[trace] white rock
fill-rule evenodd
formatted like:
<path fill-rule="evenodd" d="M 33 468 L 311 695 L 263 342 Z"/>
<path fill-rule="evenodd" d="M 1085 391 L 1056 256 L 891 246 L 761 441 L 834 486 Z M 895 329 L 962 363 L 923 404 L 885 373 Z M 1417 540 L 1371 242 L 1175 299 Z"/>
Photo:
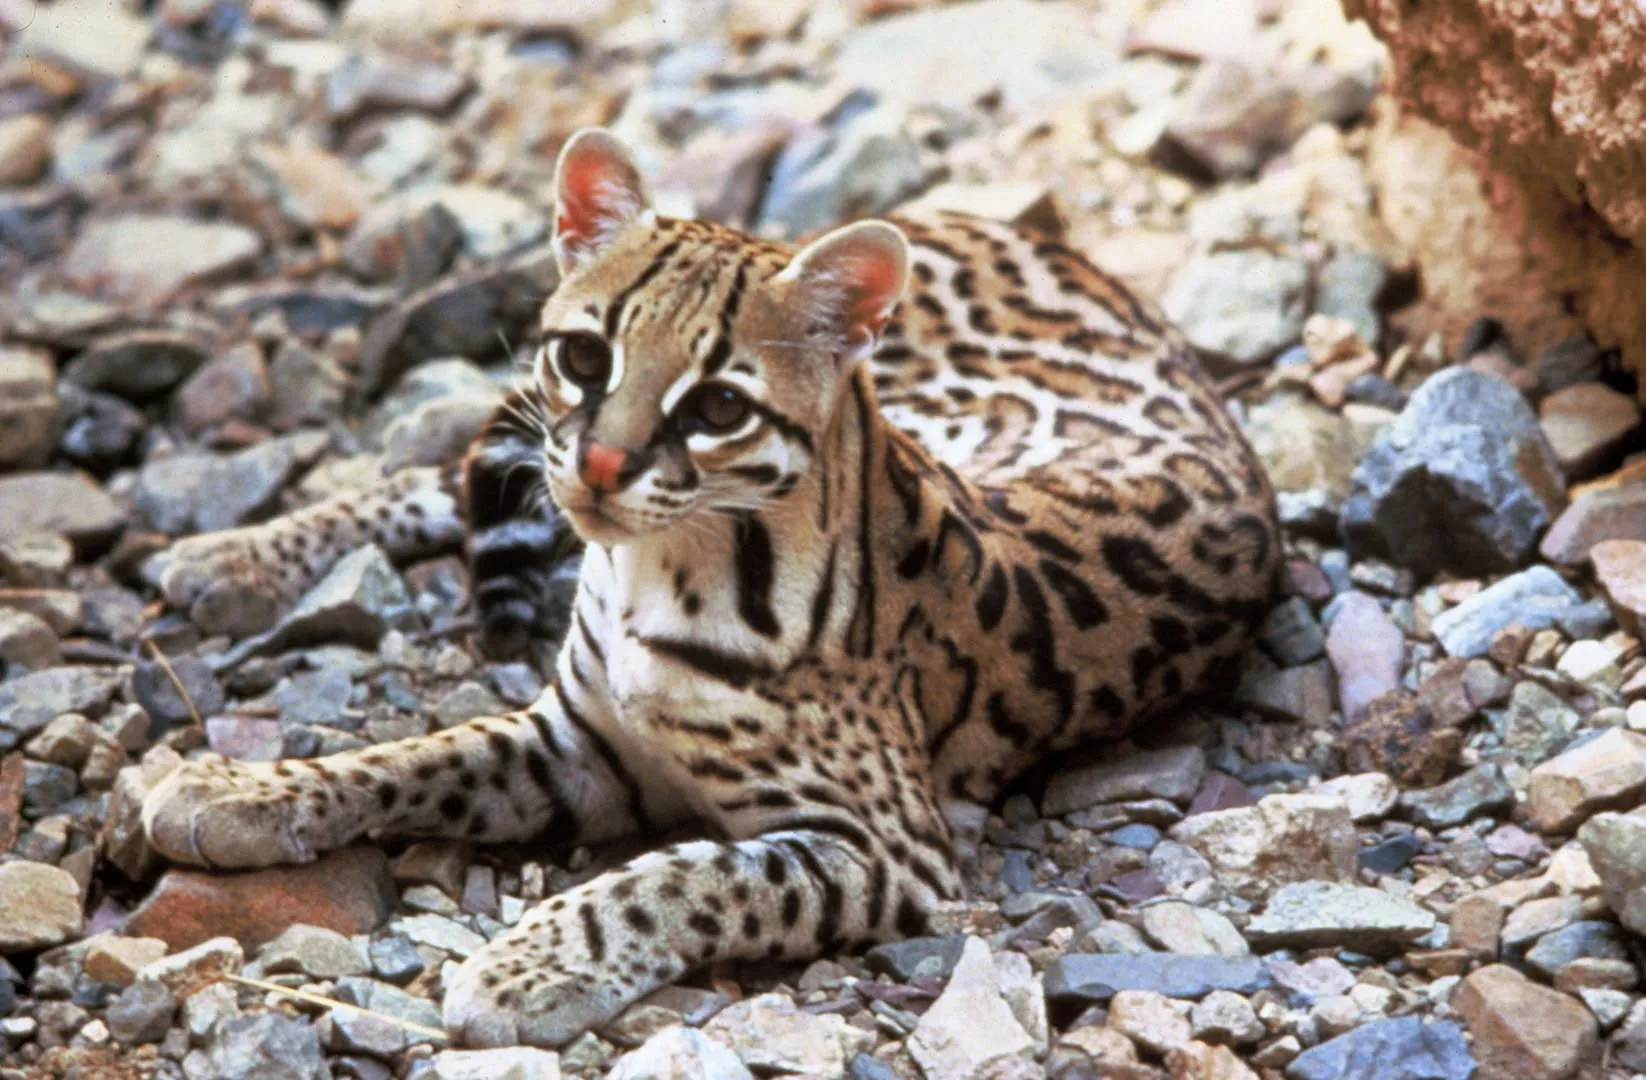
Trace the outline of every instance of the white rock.
<path fill-rule="evenodd" d="M 1353 881 L 1357 876 L 1358 846 L 1349 809 L 1342 799 L 1312 794 L 1266 796 L 1257 805 L 1193 815 L 1169 830 L 1171 838 L 1193 848 L 1210 862 L 1222 884 L 1247 900 L 1260 901 L 1278 886 L 1310 880 Z"/>
<path fill-rule="evenodd" d="M 811 1078 L 839 1077 L 850 1058 L 872 1046 L 872 1035 L 847 1024 L 840 1015 L 816 1015 L 799 1010 L 788 997 L 778 994 L 766 994 L 724 1008 L 703 1028 L 707 1034 L 730 1046 L 750 1070 Z"/>
<path fill-rule="evenodd" d="M 753 1080 L 753 1075 L 733 1051 L 696 1029 L 674 1026 L 655 1034 L 639 1048 L 622 1056 L 604 1080 Z"/>
<path fill-rule="evenodd" d="M 1384 773 L 1373 772 L 1341 776 L 1324 782 L 1315 789 L 1314 793 L 1344 799 L 1352 818 L 1357 823 L 1382 819 L 1393 809 L 1398 799 L 1399 790 L 1392 779 Z"/>
<path fill-rule="evenodd" d="M 908 1049 L 930 1080 L 966 1080 L 979 1075 L 990 1063 L 1034 1050 L 1034 1039 L 1018 1020 L 1003 997 L 999 977 L 988 946 L 982 939 L 970 936 L 946 989 L 926 1012 L 907 1042 Z"/>
<path fill-rule="evenodd" d="M 525 1046 L 483 1050 L 447 1050 L 436 1054 L 432 1061 L 434 1080 L 561 1080 L 558 1054 Z"/>

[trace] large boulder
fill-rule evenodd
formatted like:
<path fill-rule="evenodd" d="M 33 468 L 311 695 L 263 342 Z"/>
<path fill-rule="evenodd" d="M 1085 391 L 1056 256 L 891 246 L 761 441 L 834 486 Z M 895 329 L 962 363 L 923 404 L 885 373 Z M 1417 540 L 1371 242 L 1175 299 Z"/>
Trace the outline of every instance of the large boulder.
<path fill-rule="evenodd" d="M 1346 15 L 1363 20 L 1389 50 L 1402 119 L 1387 118 L 1370 158 L 1380 184 L 1411 178 L 1432 210 L 1413 215 L 1409 232 L 1384 208 L 1395 233 L 1412 242 L 1434 302 L 1428 315 L 1444 317 L 1450 303 L 1496 314 L 1544 346 L 1564 297 L 1604 347 L 1621 347 L 1626 364 L 1646 371 L 1646 322 L 1639 318 L 1636 299 L 1646 284 L 1646 133 L 1641 102 L 1646 100 L 1646 9 L 1630 4 L 1532 6 L 1524 0 L 1342 0 Z M 1431 122 L 1455 140 L 1461 153 L 1446 159 L 1425 130 Z"/>

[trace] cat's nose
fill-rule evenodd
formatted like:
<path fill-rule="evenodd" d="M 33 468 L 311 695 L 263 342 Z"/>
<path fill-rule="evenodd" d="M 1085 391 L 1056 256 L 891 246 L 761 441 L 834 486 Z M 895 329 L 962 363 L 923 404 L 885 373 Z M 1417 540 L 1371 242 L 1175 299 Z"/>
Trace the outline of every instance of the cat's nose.
<path fill-rule="evenodd" d="M 622 449 L 606 446 L 590 438 L 582 443 L 579 450 L 578 466 L 579 476 L 591 490 L 601 493 L 616 491 L 627 485 L 640 470 L 639 455 L 630 453 Z"/>

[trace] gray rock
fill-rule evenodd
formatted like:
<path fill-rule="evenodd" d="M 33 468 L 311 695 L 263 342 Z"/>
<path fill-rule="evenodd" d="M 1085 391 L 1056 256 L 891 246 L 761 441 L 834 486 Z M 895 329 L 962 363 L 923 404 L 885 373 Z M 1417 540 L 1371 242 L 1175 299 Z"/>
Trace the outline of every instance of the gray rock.
<path fill-rule="evenodd" d="M 483 269 L 440 282 L 408 297 L 371 323 L 365 334 L 359 358 L 359 389 L 370 396 L 391 386 L 406 370 L 428 359 L 461 356 L 479 361 L 498 353 L 502 340 L 521 341 L 533 327 L 543 300 L 559 282 L 553 252 L 544 246 L 524 254 L 502 266 Z"/>
<path fill-rule="evenodd" d="M 335 359 L 328 354 L 287 342 L 275 355 L 268 368 L 271 399 L 270 422 L 277 430 L 289 430 L 305 424 L 329 424 L 341 418 L 350 387 L 348 375 Z"/>
<path fill-rule="evenodd" d="M 177 1002 L 170 989 L 162 983 L 154 981 L 139 981 L 125 988 L 110 1006 L 107 1015 L 107 1023 L 111 1033 L 119 1043 L 129 1046 L 139 1044 L 160 1042 L 165 1036 L 177 1011 Z"/>
<path fill-rule="evenodd" d="M 373 649 L 386 631 L 409 617 L 411 602 L 403 581 L 382 549 L 373 544 L 353 551 L 338 561 L 322 580 L 309 590 L 270 633 L 243 642 L 236 653 L 247 655 L 275 653 L 302 646 L 326 642 L 349 643 L 361 648 Z"/>
<path fill-rule="evenodd" d="M 390 1060 L 404 1049 L 407 1039 L 407 1030 L 390 1020 L 372 1014 L 345 1007 L 332 1010 L 322 1025 L 327 1049 L 337 1054 L 364 1054 L 372 1057 Z"/>
<path fill-rule="evenodd" d="M 1300 339 L 1305 312 L 1304 301 L 1308 285 L 1308 271 L 1305 262 L 1252 249 L 1208 253 L 1194 257 L 1176 273 L 1161 300 L 1165 311 L 1197 348 L 1246 364 L 1264 361 Z"/>
<path fill-rule="evenodd" d="M 1268 1031 L 1246 998 L 1230 991 L 1217 990 L 1209 994 L 1194 1006 L 1190 1016 L 1193 1037 L 1199 1040 L 1224 1045 L 1249 1045 L 1263 1038 Z"/>
<path fill-rule="evenodd" d="M 1599 380 L 1604 374 L 1604 354 L 1597 344 L 1587 337 L 1573 337 L 1553 345 L 1538 358 L 1535 365 L 1541 392 L 1546 395 L 1553 394 L 1569 386 Z"/>
<path fill-rule="evenodd" d="M 31 818 L 44 816 L 73 797 L 79 789 L 78 777 L 75 771 L 64 766 L 31 760 L 25 762 L 25 777 L 22 807 Z"/>
<path fill-rule="evenodd" d="M 1564 503 L 1564 479 L 1533 412 L 1513 385 L 1469 368 L 1455 367 L 1432 376 L 1413 395 L 1398 419 L 1379 434 L 1355 471 L 1340 525 L 1352 555 L 1384 558 L 1426 577 L 1443 570 L 1474 576 L 1517 569 L 1533 555 L 1538 539 Z"/>
<path fill-rule="evenodd" d="M 1447 782 L 1432 788 L 1404 793 L 1399 803 L 1417 823 L 1436 829 L 1447 828 L 1463 824 L 1480 815 L 1502 812 L 1514 807 L 1515 795 L 1501 768 L 1494 763 L 1478 766 Z"/>
<path fill-rule="evenodd" d="M 195 654 L 168 657 L 167 666 L 155 661 L 140 661 L 133 672 L 133 688 L 138 700 L 151 719 L 151 737 L 156 738 L 165 731 L 190 722 L 193 715 L 204 717 L 220 711 L 225 704 L 226 696 L 209 663 Z M 173 674 L 187 694 L 187 702 L 173 681 Z"/>
<path fill-rule="evenodd" d="M 812 128 L 789 140 L 773 166 L 759 216 L 762 226 L 795 236 L 828 227 L 844 218 L 887 211 L 919 190 L 927 176 L 917 144 L 904 128 L 901 110 L 872 107 L 858 112 L 833 128 Z"/>
<path fill-rule="evenodd" d="M 113 672 L 87 667 L 66 666 L 46 669 L 15 678 L 0 685 L 0 743 L 9 738 L 19 741 L 42 730 L 60 713 L 76 713 L 93 716 L 100 715 L 120 688 L 120 677 Z"/>
<path fill-rule="evenodd" d="M 111 540 L 125 527 L 128 517 L 126 508 L 86 477 L 74 473 L 35 472 L 0 476 L 0 542 L 31 533 L 56 533 L 66 536 L 78 545 L 101 545 Z"/>
<path fill-rule="evenodd" d="M 1516 684 L 1508 707 L 1502 715 L 1500 734 L 1505 748 L 1514 752 L 1519 760 L 1527 766 L 1535 766 L 1552 756 L 1572 738 L 1581 720 L 1580 714 L 1556 694 L 1536 682 L 1526 680 Z"/>
<path fill-rule="evenodd" d="M 1568 963 L 1581 958 L 1597 958 L 1629 961 L 1631 956 L 1627 943 L 1614 923 L 1596 920 L 1583 920 L 1553 931 L 1541 937 L 1526 954 L 1525 959 L 1529 965 L 1551 979 Z"/>
<path fill-rule="evenodd" d="M 345 727 L 349 725 L 342 715 L 353 693 L 353 681 L 347 671 L 332 667 L 317 670 L 297 672 L 281 681 L 272 694 L 272 702 L 280 712 L 279 720 L 283 728 L 306 725 L 334 726 Z"/>
<path fill-rule="evenodd" d="M 368 212 L 351 233 L 342 250 L 343 264 L 356 276 L 368 282 L 392 282 L 406 293 L 430 286 L 448 269 L 463 247 L 463 235 L 460 223 L 444 206 L 436 202 L 418 209 L 396 204 Z"/>
<path fill-rule="evenodd" d="M 972 108 L 983 98 L 998 98 L 1002 109 L 1014 115 L 1031 103 L 1066 95 L 1073 89 L 1091 85 L 1112 63 L 1113 53 L 1082 6 L 1062 0 L 1047 3 L 1024 0 L 985 0 L 962 5 L 927 7 L 862 24 L 845 38 L 833 62 L 834 75 L 846 86 L 861 87 L 881 99 L 908 106 L 933 105 L 956 109 Z M 931 49 L 932 42 L 944 42 L 943 49 Z"/>
<path fill-rule="evenodd" d="M 1325 634 L 1306 600 L 1300 597 L 1290 597 L 1272 610 L 1260 629 L 1260 640 L 1284 667 L 1297 667 L 1319 658 L 1325 650 Z"/>
<path fill-rule="evenodd" d="M 171 534 L 216 531 L 231 528 L 273 508 L 281 490 L 298 470 L 314 462 L 329 444 L 329 436 L 318 432 L 304 432 L 267 441 L 229 456 L 192 452 L 153 461 L 141 468 L 133 501 L 156 529 Z"/>
<path fill-rule="evenodd" d="M 370 109 L 414 109 L 440 113 L 454 105 L 471 84 L 467 74 L 438 64 L 410 62 L 384 56 L 356 54 L 331 71 L 326 83 L 324 100 L 327 113 L 333 120 L 347 121 Z"/>
<path fill-rule="evenodd" d="M 1435 915 L 1411 902 L 1378 889 L 1351 884 L 1317 881 L 1284 886 L 1272 896 L 1265 912 L 1248 923 L 1245 936 L 1257 948 L 1310 948 L 1329 945 L 1371 955 L 1387 955 L 1413 943 L 1436 927 Z"/>
<path fill-rule="evenodd" d="M 132 401 L 146 401 L 167 393 L 205 363 L 209 350 L 208 343 L 193 334 L 161 329 L 128 331 L 98 341 L 70 362 L 64 372 L 64 378 L 88 389 L 112 393 Z"/>
<path fill-rule="evenodd" d="M 1375 348 L 1382 337 L 1377 300 L 1387 282 L 1388 274 L 1382 259 L 1374 253 L 1362 251 L 1342 251 L 1330 258 L 1320 270 L 1317 281 L 1314 308 L 1318 312 L 1346 319 L 1351 323 L 1362 341 Z"/>
<path fill-rule="evenodd" d="M 1121 990 L 1150 990 L 1173 998 L 1197 1000 L 1218 989 L 1249 995 L 1271 985 L 1271 978 L 1263 962 L 1256 957 L 1190 956 L 1150 953 L 1146 954 L 1071 954 L 1055 959 L 1046 971 L 1044 983 L 1048 1000 L 1069 1003 L 1102 1003 Z"/>
<path fill-rule="evenodd" d="M 1602 884 L 1605 899 L 1623 925 L 1637 934 L 1646 935 L 1646 813 L 1638 811 L 1632 814 L 1598 813 L 1582 826 L 1577 836 Z"/>
<path fill-rule="evenodd" d="M 1049 817 L 1060 816 L 1098 804 L 1156 798 L 1186 804 L 1198 789 L 1205 770 L 1204 752 L 1197 746 L 1181 746 L 1155 751 L 1140 752 L 1118 760 L 1107 760 L 1075 770 L 1057 773 L 1048 784 L 1041 812 Z"/>
<path fill-rule="evenodd" d="M 274 974 L 297 972 L 313 978 L 334 980 L 346 976 L 365 974 L 369 969 L 366 959 L 349 939 L 336 931 L 316 926 L 298 924 L 291 927 L 263 947 L 257 958 L 265 971 Z"/>
<path fill-rule="evenodd" d="M 318 1033 L 312 1024 L 276 1013 L 226 1019 L 218 1025 L 210 1048 L 211 1074 L 219 1080 L 330 1080 L 331 1074 L 324 1058 Z"/>
<path fill-rule="evenodd" d="M 865 955 L 865 964 L 872 973 L 890 975 L 898 981 L 906 982 L 918 975 L 948 976 L 959 961 L 966 939 L 964 935 L 957 934 L 941 937 L 911 938 L 875 946 Z"/>
<path fill-rule="evenodd" d="M 1237 688 L 1235 698 L 1241 704 L 1263 713 L 1317 727 L 1327 725 L 1333 709 L 1332 670 L 1328 661 L 1318 660 L 1298 667 L 1267 670 L 1255 663 L 1249 668 Z"/>
<path fill-rule="evenodd" d="M 1470 1080 L 1477 1068 L 1458 1024 L 1448 1021 L 1425 1023 L 1417 1016 L 1374 1021 L 1303 1052 L 1286 1069 L 1287 1080 Z"/>
<path fill-rule="evenodd" d="M 338 980 L 335 995 L 343 1003 L 386 1014 L 424 1026 L 439 1029 L 443 1024 L 439 1008 L 432 1002 L 387 983 L 359 976 L 348 976 Z"/>
<path fill-rule="evenodd" d="M 91 391 L 66 383 L 59 383 L 63 404 L 63 429 L 58 444 L 59 451 L 71 462 L 101 475 L 127 462 L 135 456 L 148 427 L 147 417 L 141 410 L 117 397 Z"/>
<path fill-rule="evenodd" d="M 1555 624 L 1557 618 L 1582 601 L 1582 596 L 1551 568 L 1539 565 L 1505 578 L 1436 617 L 1432 624 L 1433 633 L 1450 655 L 1457 657 L 1478 657 L 1486 654 L 1496 634 L 1516 622 L 1531 630 L 1543 629 Z"/>
<path fill-rule="evenodd" d="M 372 969 L 378 977 L 392 983 L 403 986 L 425 970 L 426 964 L 409 939 L 398 935 L 371 941 L 368 952 Z"/>

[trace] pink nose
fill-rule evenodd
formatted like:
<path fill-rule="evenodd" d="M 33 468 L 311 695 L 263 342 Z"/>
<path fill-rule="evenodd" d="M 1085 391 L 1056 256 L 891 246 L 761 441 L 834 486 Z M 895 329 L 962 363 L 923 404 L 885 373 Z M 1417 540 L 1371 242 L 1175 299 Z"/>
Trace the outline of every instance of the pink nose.
<path fill-rule="evenodd" d="M 584 447 L 581 456 L 579 472 L 584 483 L 594 490 L 601 492 L 613 491 L 620 487 L 627 456 L 624 450 L 611 448 L 590 440 Z"/>

